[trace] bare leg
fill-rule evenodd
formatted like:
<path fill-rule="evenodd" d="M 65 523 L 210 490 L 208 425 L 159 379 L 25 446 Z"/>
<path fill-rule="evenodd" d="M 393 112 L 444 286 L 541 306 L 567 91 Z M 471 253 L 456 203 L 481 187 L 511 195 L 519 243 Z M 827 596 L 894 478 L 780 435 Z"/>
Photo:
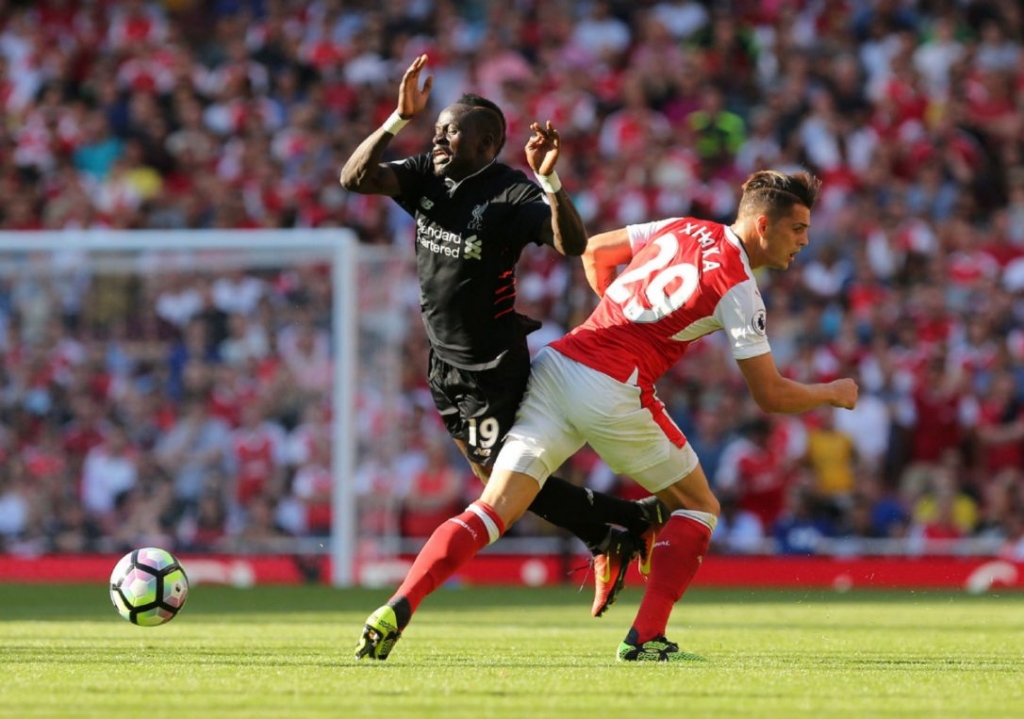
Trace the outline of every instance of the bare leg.
<path fill-rule="evenodd" d="M 549 477 L 528 509 L 547 521 L 569 532 L 578 538 L 596 555 L 606 550 L 611 531 L 610 525 L 620 525 L 638 535 L 645 531 L 651 521 L 643 504 L 610 496 L 579 487 L 559 477 Z M 486 484 L 491 470 L 469 458 L 467 445 L 463 440 L 454 439 L 469 462 L 474 474 Z"/>

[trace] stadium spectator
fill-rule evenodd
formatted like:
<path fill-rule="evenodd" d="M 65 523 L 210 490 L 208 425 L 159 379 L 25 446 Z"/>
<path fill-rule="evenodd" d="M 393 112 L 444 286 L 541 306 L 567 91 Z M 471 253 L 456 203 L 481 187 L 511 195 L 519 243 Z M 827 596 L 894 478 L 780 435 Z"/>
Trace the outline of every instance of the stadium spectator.
<path fill-rule="evenodd" d="M 315 326 L 305 310 L 297 321 L 283 328 L 277 338 L 277 347 L 285 366 L 289 371 L 297 389 L 310 397 L 321 396 L 330 389 L 333 375 L 332 370 L 333 363 L 329 334 Z"/>
<path fill-rule="evenodd" d="M 131 446 L 125 428 L 115 424 L 109 427 L 103 443 L 92 448 L 85 457 L 82 469 L 81 486 L 81 499 L 83 507 L 108 531 L 114 531 L 117 506 L 122 497 L 136 486 L 138 479 L 138 459 L 135 448 Z"/>
<path fill-rule="evenodd" d="M 854 442 L 850 436 L 843 432 L 836 426 L 838 413 L 832 408 L 821 408 L 807 418 L 809 426 L 807 433 L 807 451 L 804 459 L 813 476 L 812 491 L 820 501 L 829 502 L 838 507 L 847 505 L 855 487 L 855 469 L 857 461 Z"/>
<path fill-rule="evenodd" d="M 733 495 L 740 509 L 751 512 L 758 517 L 762 527 L 771 528 L 780 516 L 791 477 L 787 472 L 785 459 L 780 448 L 771 443 L 771 425 L 769 421 L 759 418 L 750 421 L 740 429 L 740 434 L 729 443 L 723 452 L 713 484 L 716 490 Z"/>
<path fill-rule="evenodd" d="M 202 397 L 192 396 L 184 401 L 180 415 L 171 428 L 157 443 L 155 451 L 160 466 L 172 477 L 175 500 L 182 508 L 194 507 L 205 490 L 211 488 L 210 474 L 216 471 L 226 472 L 226 454 L 230 432 L 229 426 L 223 420 L 210 416 L 206 402 Z"/>
<path fill-rule="evenodd" d="M 765 531 L 757 514 L 740 508 L 734 496 L 728 492 L 719 494 L 721 513 L 711 539 L 711 549 L 726 554 L 751 554 L 764 551 Z"/>
<path fill-rule="evenodd" d="M 989 388 L 981 402 L 976 432 L 978 443 L 976 448 L 979 458 L 979 468 L 988 476 L 994 477 L 1005 470 L 1024 468 L 1024 413 L 1021 408 L 1021 395 L 1016 376 L 1002 370 L 991 377 Z"/>
<path fill-rule="evenodd" d="M 584 16 L 578 20 L 570 39 L 573 50 L 590 56 L 591 62 L 612 65 L 616 63 L 617 56 L 625 53 L 631 41 L 631 29 L 627 24 L 614 15 L 611 0 L 595 0 L 584 7 Z"/>
<path fill-rule="evenodd" d="M 0 480 L 0 545 L 5 551 L 9 551 L 29 538 L 29 530 L 36 519 L 35 515 L 39 508 L 32 486 L 32 483 L 21 461 L 15 459 L 5 462 L 3 476 Z"/>
<path fill-rule="evenodd" d="M 978 521 L 978 502 L 962 489 L 959 475 L 962 471 L 955 454 L 949 453 L 943 464 L 935 468 L 929 475 L 926 486 L 914 503 L 909 532 L 911 538 L 925 548 L 937 540 L 952 540 L 971 535 L 974 531 Z"/>
<path fill-rule="evenodd" d="M 235 426 L 228 437 L 229 447 L 227 454 L 227 462 L 232 490 L 230 499 L 239 506 L 245 507 L 256 494 L 279 498 L 284 491 L 285 479 L 284 470 L 287 458 L 286 437 L 283 427 L 277 422 L 267 417 L 265 408 L 253 397 L 240 408 L 240 422 L 227 424 Z"/>
<path fill-rule="evenodd" d="M 743 145 L 746 138 L 746 127 L 742 118 L 727 109 L 725 93 L 713 84 L 708 83 L 701 89 L 698 108 L 686 116 L 685 121 L 691 133 L 693 147 L 702 161 L 711 167 L 718 169 L 729 164 Z"/>
<path fill-rule="evenodd" d="M 330 537 L 332 526 L 332 502 L 333 476 L 330 463 L 330 444 L 326 437 L 319 437 L 312 442 L 307 456 L 302 464 L 297 467 L 292 481 L 291 494 L 301 507 L 301 523 L 296 528 L 298 534 L 320 537 Z"/>
<path fill-rule="evenodd" d="M 436 440 L 426 446 L 426 463 L 410 477 L 408 490 L 402 498 L 401 527 L 403 535 L 414 537 L 427 537 L 438 526 L 461 508 L 466 483 L 462 472 L 452 465 L 447 455 L 446 446 Z"/>
<path fill-rule="evenodd" d="M 734 409 L 731 399 L 725 396 L 717 398 L 709 398 L 705 405 L 698 409 L 691 429 L 682 426 L 695 453 L 699 456 L 706 473 L 712 481 L 712 486 L 718 489 L 719 466 L 732 440 L 734 429 L 731 425 L 730 410 Z M 677 423 L 681 424 L 677 418 Z"/>
<path fill-rule="evenodd" d="M 192 510 L 186 511 L 176 526 L 175 546 L 184 551 L 203 552 L 216 552 L 221 551 L 228 536 L 228 508 L 220 493 L 216 491 L 207 491 L 202 494 L 196 507 Z"/>
<path fill-rule="evenodd" d="M 775 542 L 775 552 L 784 555 L 813 555 L 820 552 L 823 542 L 836 535 L 836 528 L 831 520 L 829 511 L 821 505 L 820 497 L 810 488 L 794 485 L 787 491 L 786 502 L 778 518 L 772 527 L 771 532 Z"/>

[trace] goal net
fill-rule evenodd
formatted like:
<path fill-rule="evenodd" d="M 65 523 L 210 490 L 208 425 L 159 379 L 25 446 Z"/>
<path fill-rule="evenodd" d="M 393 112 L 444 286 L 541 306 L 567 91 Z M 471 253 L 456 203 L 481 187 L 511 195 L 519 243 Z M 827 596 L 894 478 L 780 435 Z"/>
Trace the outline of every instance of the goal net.
<path fill-rule="evenodd" d="M 0 530 L 1 549 L 23 553 L 111 551 L 158 542 L 186 551 L 330 555 L 333 584 L 353 584 L 357 542 L 391 531 L 392 523 L 360 511 L 356 468 L 393 444 L 386 424 L 361 426 L 354 408 L 369 400 L 384 414 L 400 349 L 397 332 L 387 333 L 388 309 L 375 306 L 406 271 L 369 250 L 363 265 L 355 236 L 348 230 L 279 231 L 91 232 L 0 233 L 0 350 L 3 366 L 0 448 L 6 475 L 1 493 L 15 498 Z"/>

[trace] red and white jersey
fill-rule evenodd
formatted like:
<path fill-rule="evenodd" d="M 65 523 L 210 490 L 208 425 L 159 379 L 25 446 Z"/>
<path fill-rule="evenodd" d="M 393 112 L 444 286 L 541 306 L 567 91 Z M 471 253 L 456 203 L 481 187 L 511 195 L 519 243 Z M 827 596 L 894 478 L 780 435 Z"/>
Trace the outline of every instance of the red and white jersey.
<path fill-rule="evenodd" d="M 734 232 L 723 224 L 691 218 L 677 218 L 627 227 L 634 258 L 609 287 L 597 308 L 584 323 L 551 346 L 574 360 L 623 382 L 650 388 L 686 351 L 689 345 L 702 336 L 723 328 L 727 333 L 733 356 L 738 360 L 770 353 L 766 332 L 766 309 L 744 250 Z"/>
<path fill-rule="evenodd" d="M 283 430 L 275 424 L 266 422 L 255 428 L 240 427 L 231 433 L 231 457 L 234 463 L 238 482 L 245 484 L 264 485 L 268 483 L 275 469 L 285 464 L 285 457 L 284 453 L 285 441 Z"/>

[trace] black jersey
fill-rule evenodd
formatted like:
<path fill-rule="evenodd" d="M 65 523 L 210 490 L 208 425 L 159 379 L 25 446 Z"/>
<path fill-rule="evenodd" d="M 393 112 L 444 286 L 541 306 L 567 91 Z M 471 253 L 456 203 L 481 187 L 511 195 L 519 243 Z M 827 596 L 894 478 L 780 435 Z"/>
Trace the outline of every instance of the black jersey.
<path fill-rule="evenodd" d="M 429 340 L 435 353 L 448 363 L 466 369 L 479 370 L 494 366 L 502 354 L 516 343 L 524 341 L 526 322 L 514 309 L 516 297 L 515 268 L 524 247 L 530 243 L 541 244 L 543 224 L 551 222 L 551 212 L 543 192 L 520 171 L 495 162 L 457 184 L 434 175 L 430 156 L 425 154 L 390 164 L 399 181 L 400 193 L 394 200 L 416 220 L 416 252 L 422 314 Z"/>

